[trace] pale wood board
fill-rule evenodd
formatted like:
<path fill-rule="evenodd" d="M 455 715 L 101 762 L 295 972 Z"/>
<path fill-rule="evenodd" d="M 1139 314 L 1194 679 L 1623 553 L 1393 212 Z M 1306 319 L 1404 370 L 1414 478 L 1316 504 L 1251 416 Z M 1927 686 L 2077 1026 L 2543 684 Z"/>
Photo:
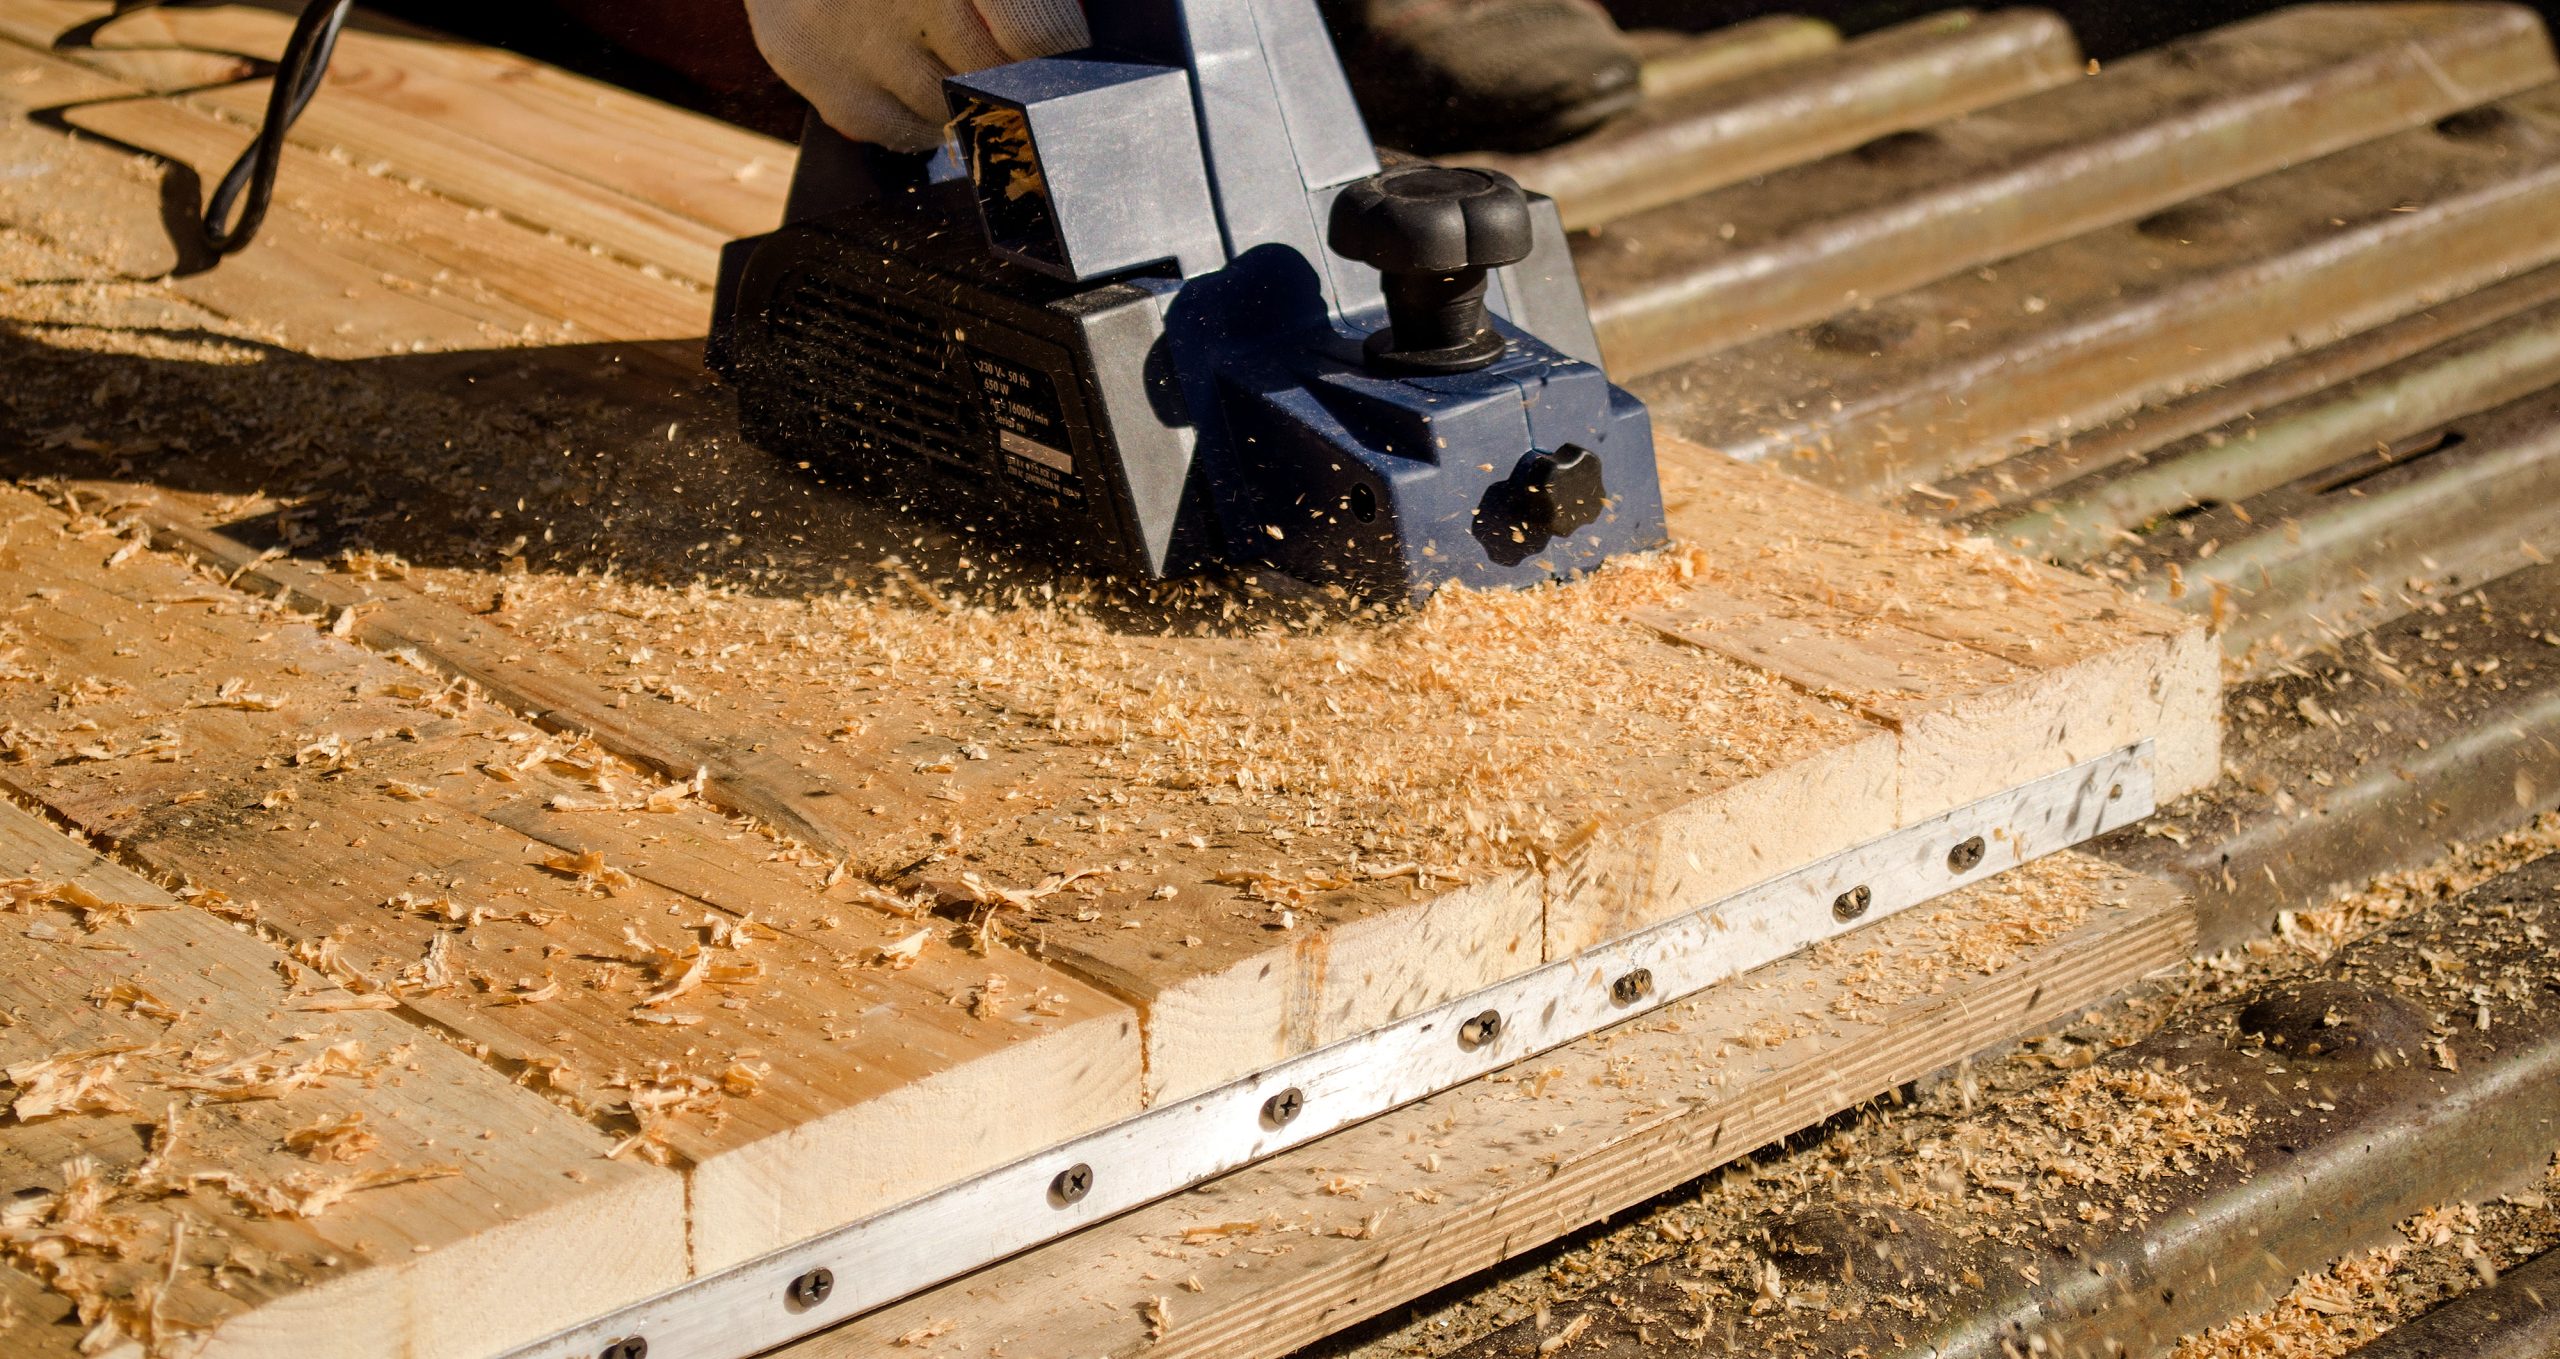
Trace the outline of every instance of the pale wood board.
<path fill-rule="evenodd" d="M 116 1180 L 155 1155 L 174 1174 L 219 1170 L 290 1195 L 368 1174 L 450 1165 L 460 1173 L 359 1191 L 308 1217 L 272 1216 L 209 1184 L 166 1198 L 139 1193 L 105 1205 L 131 1231 L 131 1255 L 74 1249 L 67 1264 L 120 1324 L 99 1338 L 133 1340 L 146 1311 L 159 1317 L 167 1343 L 198 1336 L 207 1357 L 332 1355 L 472 1359 L 684 1277 L 684 1187 L 674 1172 L 604 1156 L 611 1138 L 398 1013 L 301 1009 L 344 993 L 260 940 L 108 862 L 21 810 L 0 803 L 0 877 L 72 884 L 136 911 L 88 931 L 66 906 L 0 914 L 0 1069 L 129 1045 L 108 1087 L 135 1112 L 94 1109 L 23 1119 L 0 1112 L 0 1176 L 19 1208 L 64 1189 L 75 1156 Z M 11 1266 L 0 1249 L 1 1350 L 28 1358 L 89 1352 L 64 1296 Z M 236 1059 L 269 1057 L 289 1067 L 338 1044 L 350 1044 L 350 1070 L 271 1097 L 239 1100 L 167 1088 Z M 287 1134 L 353 1115 L 372 1149 L 325 1161 L 288 1148 Z M 31 1091 L 0 1085 L 0 1111 Z"/>
<path fill-rule="evenodd" d="M 1431 1098 L 802 1341 L 777 1355 L 810 1359 L 907 1352 L 1009 1359 L 1122 1359 L 1130 1355 L 1270 1359 L 1680 1184 L 1852 1105 L 2080 1011 L 2185 958 L 2195 936 L 2191 905 L 2164 885 L 2065 853 L 1761 969 L 1661 1012 Z M 1159 1304 L 1168 1323 L 1156 1337 L 1149 1312 Z"/>
<path fill-rule="evenodd" d="M 681 796 L 659 811 L 552 810 L 558 804 L 629 805 L 670 787 L 627 770 L 603 790 L 530 757 L 545 744 L 502 712 L 149 552 L 105 565 L 128 539 L 64 532 L 64 517 L 24 492 L 1 492 L 0 597 L 19 679 L 0 685 L 0 711 L 20 754 L 0 780 L 161 871 L 254 903 L 260 921 L 329 956 L 350 983 L 390 994 L 511 1070 L 525 1070 L 620 1137 L 637 1129 L 628 1105 L 677 1083 L 710 1082 L 715 1093 L 648 1125 L 690 1180 L 692 1266 L 715 1269 L 1137 1111 L 1137 1021 L 1124 1005 L 1006 949 L 972 957 L 943 922 L 895 919 L 825 887 L 826 867 Z M 702 950 L 753 975 L 659 1007 L 637 1004 L 670 980 L 625 933 L 665 948 Z M 632 881 L 602 890 L 544 864 L 590 850 Z M 870 964 L 879 949 L 921 933 L 919 957 L 902 971 Z M 483 909 L 493 918 L 463 927 L 401 898 Z M 710 918 L 771 927 L 733 948 L 714 941 Z M 421 984 L 417 971 L 442 940 L 456 983 Z M 651 1015 L 690 1017 L 685 1028 L 642 1022 Z M 527 1005 L 517 992 L 556 991 Z"/>

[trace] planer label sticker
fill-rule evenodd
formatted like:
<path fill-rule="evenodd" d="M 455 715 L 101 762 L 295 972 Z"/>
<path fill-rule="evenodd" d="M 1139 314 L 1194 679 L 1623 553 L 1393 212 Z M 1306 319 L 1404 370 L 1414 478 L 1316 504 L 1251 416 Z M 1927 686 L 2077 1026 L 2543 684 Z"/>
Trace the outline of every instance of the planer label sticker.
<path fill-rule="evenodd" d="M 1067 422 L 1052 378 L 1043 371 L 981 349 L 970 349 L 967 360 L 985 398 L 990 421 L 996 431 L 1003 469 L 1013 477 L 1054 495 L 1077 498 L 1081 493 Z"/>

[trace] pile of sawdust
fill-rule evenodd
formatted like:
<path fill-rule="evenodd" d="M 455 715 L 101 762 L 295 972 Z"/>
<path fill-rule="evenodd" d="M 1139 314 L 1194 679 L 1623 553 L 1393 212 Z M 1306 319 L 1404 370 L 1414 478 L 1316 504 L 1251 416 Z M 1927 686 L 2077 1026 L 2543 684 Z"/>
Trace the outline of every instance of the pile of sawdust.
<path fill-rule="evenodd" d="M 1444 591 L 1419 611 L 1384 621 L 1311 608 L 1252 616 L 1231 598 L 1221 619 L 1136 631 L 1106 596 L 1016 588 L 991 597 L 893 572 L 884 583 L 790 600 L 702 584 L 649 585 L 616 574 L 526 581 L 507 615 L 527 637 L 664 699 L 676 688 L 706 705 L 738 692 L 776 701 L 793 726 L 867 744 L 902 735 L 949 753 L 915 757 L 921 774 L 987 758 L 1025 783 L 1087 773 L 1138 804 L 1179 820 L 1206 820 L 1205 807 L 1252 808 L 1268 821 L 1301 832 L 1358 826 L 1361 851 L 1449 865 L 1519 862 L 1576 834 L 1594 809 L 1638 791 L 1617 785 L 1624 770 L 1643 769 L 1672 785 L 1747 776 L 1803 741 L 1804 699 L 1777 681 L 1693 652 L 1674 652 L 1627 616 L 1680 594 L 1705 570 L 1696 553 L 1669 551 L 1618 561 L 1569 586 L 1531 591 Z"/>
<path fill-rule="evenodd" d="M 2394 1244 L 2342 1259 L 2320 1273 L 2306 1276 L 2271 1307 L 2182 1342 L 2171 1359 L 2336 1359 L 2381 1334 L 2398 1311 L 2398 1299 L 2386 1286 L 2406 1252 Z"/>

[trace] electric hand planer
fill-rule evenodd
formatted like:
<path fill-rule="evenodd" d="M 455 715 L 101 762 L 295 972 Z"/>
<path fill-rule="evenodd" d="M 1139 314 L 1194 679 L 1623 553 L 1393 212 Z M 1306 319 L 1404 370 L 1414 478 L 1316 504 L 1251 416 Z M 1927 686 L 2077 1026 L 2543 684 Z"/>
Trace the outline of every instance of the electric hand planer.
<path fill-rule="evenodd" d="M 745 432 L 757 445 L 898 506 L 1094 575 L 1153 580 L 1224 566 L 1269 568 L 1369 600 L 1413 601 L 1445 582 L 1511 587 L 1563 577 L 1666 539 L 1650 422 L 1643 404 L 1607 380 L 1555 206 L 1492 171 L 1379 161 L 1312 0 L 1116 0 L 1092 7 L 1093 48 L 948 78 L 948 144 L 940 157 L 904 157 L 847 141 L 812 119 L 781 229 L 732 243 L 724 254 L 709 360 L 736 391 Z"/>

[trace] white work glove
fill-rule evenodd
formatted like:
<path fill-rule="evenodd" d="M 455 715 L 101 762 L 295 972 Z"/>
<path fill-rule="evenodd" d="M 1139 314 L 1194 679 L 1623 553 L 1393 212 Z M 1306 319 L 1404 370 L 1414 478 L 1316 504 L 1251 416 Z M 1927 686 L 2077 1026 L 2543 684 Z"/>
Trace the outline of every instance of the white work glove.
<path fill-rule="evenodd" d="M 946 76 L 1063 52 L 1090 43 L 1080 0 L 746 0 L 756 40 L 769 63 L 829 124 L 849 137 L 903 151 L 922 151 L 938 146 L 948 113 L 939 82 Z"/>

